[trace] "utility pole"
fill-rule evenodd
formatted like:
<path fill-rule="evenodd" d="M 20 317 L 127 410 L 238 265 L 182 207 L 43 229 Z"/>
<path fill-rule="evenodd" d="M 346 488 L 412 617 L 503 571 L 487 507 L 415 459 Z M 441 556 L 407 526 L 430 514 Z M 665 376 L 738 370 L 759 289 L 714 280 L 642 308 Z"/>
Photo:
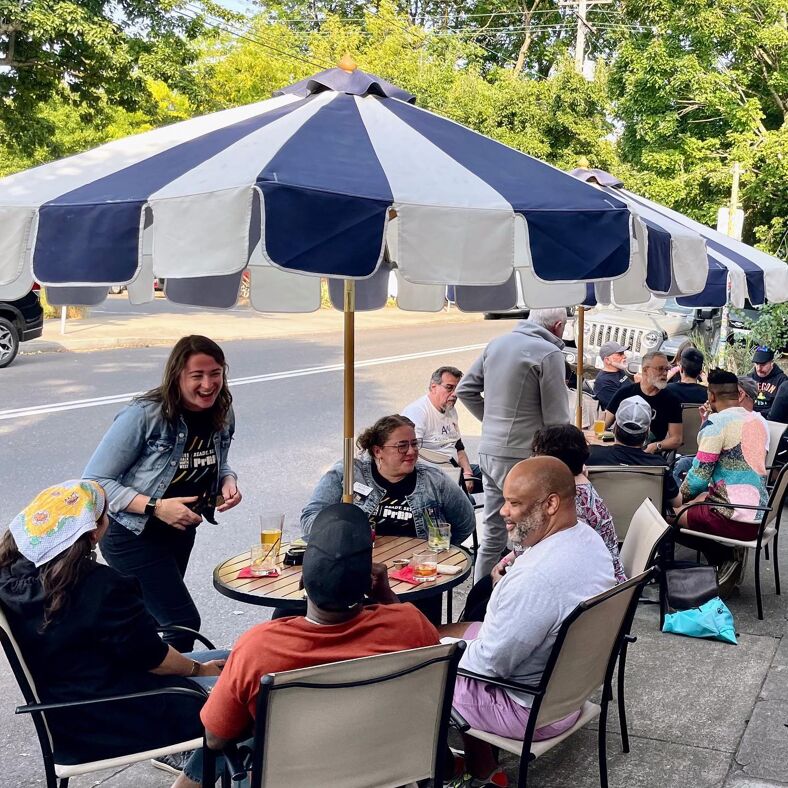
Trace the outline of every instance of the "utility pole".
<path fill-rule="evenodd" d="M 593 27 L 588 22 L 586 17 L 588 9 L 594 6 L 611 3 L 614 0 L 561 0 L 558 7 L 568 8 L 572 9 L 575 13 L 577 17 L 576 37 L 574 51 L 575 68 L 578 73 L 583 74 L 584 69 L 586 42 L 586 31 L 595 32 Z"/>

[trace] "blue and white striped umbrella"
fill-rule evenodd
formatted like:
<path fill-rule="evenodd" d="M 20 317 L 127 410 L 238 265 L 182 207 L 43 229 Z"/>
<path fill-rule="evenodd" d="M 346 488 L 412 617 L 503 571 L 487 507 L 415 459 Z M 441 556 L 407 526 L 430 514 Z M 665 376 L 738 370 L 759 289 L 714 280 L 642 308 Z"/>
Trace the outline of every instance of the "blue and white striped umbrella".
<path fill-rule="evenodd" d="M 600 169 L 576 169 L 571 174 L 584 181 L 596 183 L 601 190 L 625 201 L 636 218 L 636 234 L 641 250 L 641 259 L 646 259 L 649 273 L 646 283 L 648 292 L 667 296 L 679 296 L 690 291 L 677 287 L 672 276 L 702 268 L 706 284 L 699 293 L 677 298 L 680 305 L 696 307 L 723 307 L 726 303 L 730 283 L 730 305 L 743 309 L 746 300 L 755 305 L 788 301 L 788 264 L 781 260 L 652 201 L 624 189 L 621 181 Z M 595 295 L 586 299 L 586 305 L 594 301 L 609 302 L 611 293 L 605 284 L 594 287 Z M 618 303 L 618 284 L 613 284 L 613 297 Z M 645 291 L 640 301 L 646 301 L 649 293 Z M 698 248 L 703 248 L 702 257 L 698 257 Z M 631 300 L 620 303 L 635 303 Z"/>
<path fill-rule="evenodd" d="M 469 288 L 477 288 L 476 309 L 516 301 L 516 276 L 531 307 L 579 302 L 586 282 L 614 280 L 628 273 L 634 252 L 627 204 L 535 159 L 410 103 L 413 97 L 375 77 L 350 68 L 328 70 L 263 102 L 199 117 L 125 139 L 0 180 L 0 299 L 28 289 L 34 279 L 47 286 L 55 303 L 93 303 L 105 297 L 107 285 L 125 284 L 135 303 L 151 299 L 153 276 L 167 278 L 167 296 L 177 301 L 212 306 L 230 306 L 236 301 L 242 270 L 251 268 L 253 306 L 264 311 L 305 311 L 319 306 L 319 277 L 368 281 L 359 288 L 360 305 L 384 303 L 390 270 L 397 274 L 401 307 L 440 310 L 447 285 L 456 285 L 467 303 Z"/>

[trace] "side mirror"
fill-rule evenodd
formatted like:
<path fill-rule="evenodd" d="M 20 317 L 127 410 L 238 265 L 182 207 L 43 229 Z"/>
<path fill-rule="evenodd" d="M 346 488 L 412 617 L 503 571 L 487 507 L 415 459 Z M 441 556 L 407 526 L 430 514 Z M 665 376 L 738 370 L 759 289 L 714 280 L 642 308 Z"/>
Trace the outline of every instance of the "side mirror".
<path fill-rule="evenodd" d="M 627 370 L 632 376 L 640 372 L 640 364 L 634 361 L 630 361 L 627 366 Z"/>

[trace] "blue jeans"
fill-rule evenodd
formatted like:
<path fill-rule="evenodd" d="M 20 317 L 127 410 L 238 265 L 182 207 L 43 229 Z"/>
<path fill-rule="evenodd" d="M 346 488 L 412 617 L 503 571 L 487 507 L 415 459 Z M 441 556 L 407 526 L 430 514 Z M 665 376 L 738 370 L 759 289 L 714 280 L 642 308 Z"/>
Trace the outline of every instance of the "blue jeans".
<path fill-rule="evenodd" d="M 695 458 L 694 456 L 682 456 L 676 460 L 673 469 L 672 474 L 677 485 L 680 488 L 683 481 Z"/>

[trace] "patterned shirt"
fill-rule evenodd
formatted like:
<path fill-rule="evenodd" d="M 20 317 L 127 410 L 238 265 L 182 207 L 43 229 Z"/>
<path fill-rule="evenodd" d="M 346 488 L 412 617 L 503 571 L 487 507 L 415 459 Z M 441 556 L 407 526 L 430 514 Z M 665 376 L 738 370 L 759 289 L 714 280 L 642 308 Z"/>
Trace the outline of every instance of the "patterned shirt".
<path fill-rule="evenodd" d="M 765 459 L 768 430 L 758 413 L 747 411 L 740 407 L 731 407 L 709 416 L 703 428 L 698 434 L 698 452 L 681 488 L 682 496 L 686 502 L 708 491 L 708 501 L 712 504 L 716 501 L 725 503 L 764 506 L 767 500 Z M 714 510 L 719 514 L 730 519 L 747 522 L 760 520 L 760 514 L 750 510 L 721 507 Z"/>
<path fill-rule="evenodd" d="M 618 545 L 618 540 L 612 517 L 604 502 L 591 483 L 577 483 L 576 488 L 576 513 L 579 520 L 588 524 L 601 536 L 612 557 L 614 571 L 617 584 L 627 580 L 624 570 L 619 558 Z"/>

